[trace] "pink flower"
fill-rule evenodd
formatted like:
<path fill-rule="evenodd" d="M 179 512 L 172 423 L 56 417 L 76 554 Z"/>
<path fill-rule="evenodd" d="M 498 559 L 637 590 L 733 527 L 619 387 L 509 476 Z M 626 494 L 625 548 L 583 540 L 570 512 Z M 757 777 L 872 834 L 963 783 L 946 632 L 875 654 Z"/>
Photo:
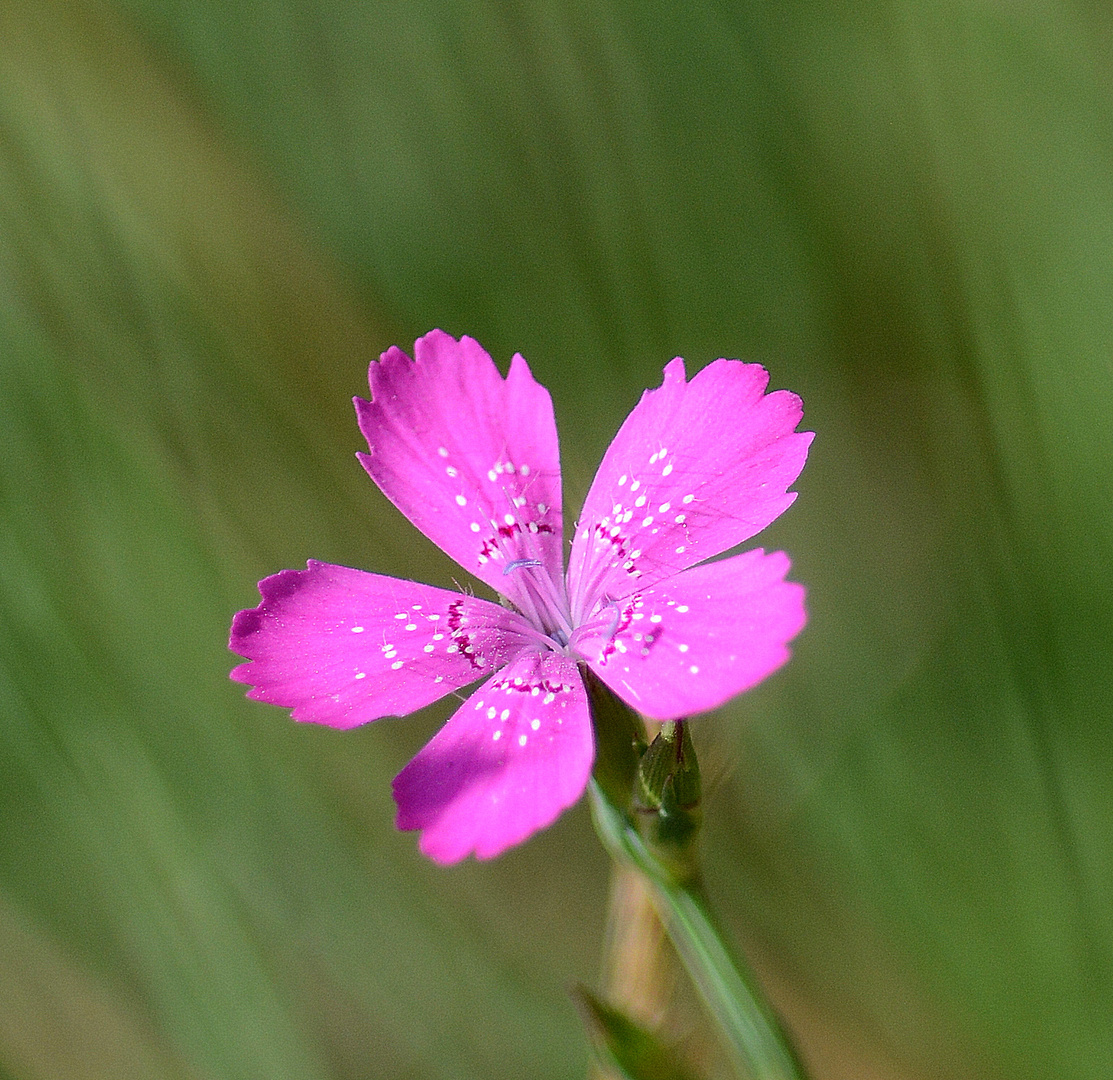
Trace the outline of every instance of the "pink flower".
<path fill-rule="evenodd" d="M 789 558 L 756 550 L 706 562 L 751 537 L 781 514 L 796 497 L 787 490 L 803 468 L 812 434 L 794 432 L 802 416 L 801 401 L 786 390 L 767 394 L 764 368 L 721 358 L 687 381 L 681 358 L 665 367 L 662 387 L 645 392 L 609 447 L 585 501 L 564 573 L 558 442 L 550 397 L 517 354 L 505 380 L 478 342 L 433 331 L 416 342 L 413 361 L 395 346 L 369 367 L 372 401 L 354 400 L 369 452 L 358 456 L 372 479 L 405 516 L 458 563 L 510 601 L 506 607 L 468 595 L 315 561 L 261 581 L 262 604 L 235 616 L 229 647 L 247 659 L 230 676 L 253 687 L 248 697 L 293 709 L 293 718 L 346 729 L 385 716 L 409 713 L 481 678 L 483 682 L 394 781 L 398 828 L 422 830 L 420 849 L 439 863 L 494 856 L 549 824 L 584 792 L 595 753 L 587 699 L 578 664 L 585 663 L 623 700 L 648 717 L 666 721 L 715 708 L 776 670 L 789 656 L 787 644 L 805 624 L 802 586 L 784 581 Z"/>

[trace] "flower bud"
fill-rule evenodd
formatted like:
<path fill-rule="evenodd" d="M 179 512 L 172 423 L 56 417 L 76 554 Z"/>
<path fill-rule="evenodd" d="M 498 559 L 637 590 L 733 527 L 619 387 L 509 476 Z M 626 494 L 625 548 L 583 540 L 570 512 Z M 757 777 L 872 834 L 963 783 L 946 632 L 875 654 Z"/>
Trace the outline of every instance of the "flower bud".
<path fill-rule="evenodd" d="M 659 858 L 668 863 L 682 877 L 694 872 L 696 864 L 695 844 L 702 817 L 700 772 L 697 758 L 686 721 L 664 723 L 660 732 L 640 758 L 637 769 L 634 803 L 642 833 Z"/>

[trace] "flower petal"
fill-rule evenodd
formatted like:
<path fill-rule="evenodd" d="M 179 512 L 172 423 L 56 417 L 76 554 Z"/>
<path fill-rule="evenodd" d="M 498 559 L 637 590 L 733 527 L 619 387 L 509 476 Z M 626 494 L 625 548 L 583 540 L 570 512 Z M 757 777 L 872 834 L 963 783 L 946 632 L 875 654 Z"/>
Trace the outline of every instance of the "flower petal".
<path fill-rule="evenodd" d="M 553 822 L 562 811 L 577 800 L 585 788 L 593 759 L 593 739 L 584 685 L 574 662 L 557 653 L 532 651 L 524 653 L 474 694 L 394 780 L 398 829 L 422 829 L 421 851 L 440 863 L 453 863 L 473 852 L 480 858 L 491 858 Z"/>
<path fill-rule="evenodd" d="M 535 642 L 537 635 L 521 617 L 487 601 L 420 584 L 310 560 L 305 571 L 285 570 L 259 583 L 264 602 L 235 616 L 229 648 L 250 660 L 231 671 L 232 679 L 254 686 L 247 697 L 293 709 L 293 718 L 346 729 L 387 715 L 404 715 L 429 704 L 452 690 L 490 674 Z"/>
<path fill-rule="evenodd" d="M 656 720 L 676 719 L 715 708 L 765 678 L 789 658 L 787 643 L 805 626 L 804 587 L 784 580 L 790 562 L 783 552 L 768 554 L 758 548 L 738 556 L 692 568 L 663 583 L 631 595 L 577 633 L 573 646 L 610 688 L 637 710 Z"/>
<path fill-rule="evenodd" d="M 516 354 L 505 381 L 482 346 L 468 336 L 457 340 L 436 329 L 416 341 L 413 361 L 395 346 L 370 365 L 371 402 L 355 398 L 359 423 L 370 450 L 357 456 L 380 489 L 415 526 L 466 569 L 515 602 L 517 607 L 547 629 L 557 629 L 550 607 L 564 608 L 561 495 L 558 443 L 550 396 L 533 378 L 525 361 Z"/>
<path fill-rule="evenodd" d="M 793 431 L 803 416 L 799 397 L 786 391 L 764 394 L 769 374 L 760 366 L 720 358 L 686 382 L 683 360 L 677 358 L 665 368 L 662 387 L 645 392 L 609 447 L 589 492 L 574 540 L 569 569 L 569 586 L 575 623 L 586 621 L 601 598 L 618 599 L 719 554 L 753 536 L 783 512 L 796 497 L 787 491 L 802 469 L 813 434 Z"/>

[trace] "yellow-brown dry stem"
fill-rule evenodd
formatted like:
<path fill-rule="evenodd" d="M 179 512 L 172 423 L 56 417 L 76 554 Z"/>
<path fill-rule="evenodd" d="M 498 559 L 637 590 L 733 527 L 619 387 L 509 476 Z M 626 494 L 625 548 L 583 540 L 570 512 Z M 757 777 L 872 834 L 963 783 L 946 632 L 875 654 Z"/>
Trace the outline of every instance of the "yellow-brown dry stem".
<path fill-rule="evenodd" d="M 638 872 L 627 866 L 615 864 L 612 869 L 600 986 L 603 999 L 649 1030 L 659 1029 L 667 1014 L 673 990 L 674 974 L 672 954 L 646 882 Z M 595 1063 L 589 1074 L 591 1080 L 617 1080 L 618 1073 Z"/>

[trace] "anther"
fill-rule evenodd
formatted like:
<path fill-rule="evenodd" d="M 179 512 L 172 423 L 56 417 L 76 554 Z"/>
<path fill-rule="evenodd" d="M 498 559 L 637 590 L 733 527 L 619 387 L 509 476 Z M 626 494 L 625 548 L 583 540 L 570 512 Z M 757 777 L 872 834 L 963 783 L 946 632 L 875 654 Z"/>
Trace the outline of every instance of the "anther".
<path fill-rule="evenodd" d="M 514 560 L 507 564 L 503 571 L 504 576 L 508 575 L 513 570 L 526 567 L 542 566 L 541 560 L 525 558 L 525 559 Z"/>

